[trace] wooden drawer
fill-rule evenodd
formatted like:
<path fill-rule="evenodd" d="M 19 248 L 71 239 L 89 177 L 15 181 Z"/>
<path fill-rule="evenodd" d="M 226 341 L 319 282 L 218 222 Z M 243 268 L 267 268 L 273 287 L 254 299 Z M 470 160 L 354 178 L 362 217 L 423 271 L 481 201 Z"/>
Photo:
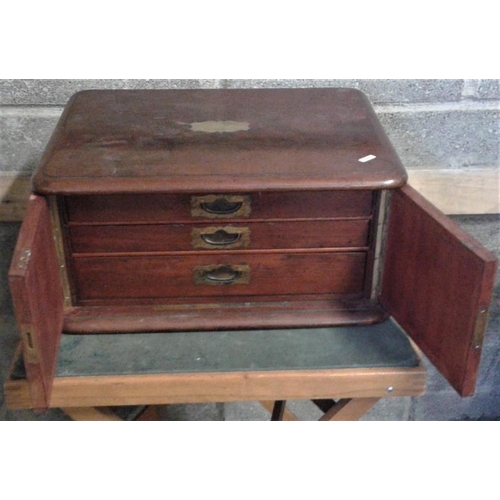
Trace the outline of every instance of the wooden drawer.
<path fill-rule="evenodd" d="M 141 298 L 252 295 L 323 294 L 351 294 L 363 291 L 366 252 L 296 253 L 248 255 L 229 254 L 209 255 L 160 256 L 78 257 L 74 259 L 78 299 L 128 299 Z"/>
<path fill-rule="evenodd" d="M 167 194 L 124 194 L 77 196 L 66 197 L 66 210 L 68 221 L 73 222 L 100 223 L 165 222 L 175 222 L 202 219 L 208 220 L 223 219 L 300 219 L 362 217 L 371 216 L 373 191 L 347 191 L 287 192 L 261 192 L 237 195 L 209 195 Z M 223 206 L 214 207 L 214 203 L 224 198 Z"/>
<path fill-rule="evenodd" d="M 71 248 L 74 253 L 153 252 L 202 250 L 252 249 L 284 249 L 348 247 L 352 248 L 367 247 L 370 220 L 361 220 L 322 220 L 307 222 L 251 222 L 244 224 L 220 224 L 206 223 L 202 224 L 114 225 L 97 226 L 93 225 L 70 227 Z"/>

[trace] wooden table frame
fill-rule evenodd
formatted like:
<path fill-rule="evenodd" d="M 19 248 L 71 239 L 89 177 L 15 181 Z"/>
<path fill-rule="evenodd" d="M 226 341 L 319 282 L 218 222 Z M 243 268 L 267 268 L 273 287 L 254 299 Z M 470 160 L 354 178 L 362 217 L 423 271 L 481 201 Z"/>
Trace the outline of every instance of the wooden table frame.
<path fill-rule="evenodd" d="M 268 371 L 203 373 L 66 377 L 55 377 L 49 408 L 63 408 L 69 415 L 82 416 L 81 408 L 107 407 L 129 405 L 155 405 L 247 401 L 259 401 L 272 413 L 276 402 L 295 399 L 336 400 L 337 404 L 331 407 L 320 420 L 357 420 L 381 398 L 399 396 L 420 396 L 425 392 L 426 372 L 421 362 L 415 368 L 365 368 L 353 369 Z M 11 409 L 23 409 L 32 408 L 27 380 L 14 380 L 9 377 L 4 386 L 7 406 Z M 297 420 L 284 406 L 278 419 Z"/>

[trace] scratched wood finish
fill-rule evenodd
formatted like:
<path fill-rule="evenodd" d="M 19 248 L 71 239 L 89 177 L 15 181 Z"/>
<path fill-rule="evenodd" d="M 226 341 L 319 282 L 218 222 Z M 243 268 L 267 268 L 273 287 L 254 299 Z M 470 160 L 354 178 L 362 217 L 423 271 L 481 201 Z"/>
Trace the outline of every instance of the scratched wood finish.
<path fill-rule="evenodd" d="M 297 295 L 285 297 L 258 297 L 258 303 L 254 297 L 225 297 L 224 301 L 201 302 L 200 297 L 188 304 L 184 303 L 155 305 L 145 304 L 139 306 L 126 303 L 119 305 L 97 306 L 85 301 L 83 307 L 75 307 L 67 310 L 64 319 L 64 331 L 71 333 L 117 333 L 152 332 L 235 329 L 314 327 L 319 326 L 374 324 L 387 319 L 387 313 L 377 302 L 364 299 L 342 300 L 334 296 L 319 298 L 314 295 Z"/>
<path fill-rule="evenodd" d="M 206 248 L 196 248 L 193 244 L 193 230 L 211 228 L 210 233 L 229 227 L 235 234 L 242 234 L 247 228 L 249 232 L 249 243 L 244 247 L 250 250 L 257 249 L 280 249 L 366 247 L 368 243 L 369 220 L 328 220 L 330 221 L 239 223 L 232 224 L 216 223 L 137 225 L 71 226 L 69 229 L 72 249 L 74 253 L 128 252 L 155 252 L 223 250 L 227 247 L 221 244 L 206 244 Z"/>
<path fill-rule="evenodd" d="M 45 194 L 63 193 L 164 192 L 166 185 L 171 192 L 205 192 L 216 189 L 226 192 L 241 191 L 308 189 L 377 189 L 400 186 L 406 181 L 406 174 L 366 95 L 356 89 L 242 89 L 86 91 L 76 94 L 67 105 L 34 178 L 35 191 Z M 358 160 L 372 154 L 376 159 L 363 163 Z"/>
<path fill-rule="evenodd" d="M 362 291 L 366 257 L 366 252 L 326 253 L 308 254 L 280 254 L 240 255 L 236 254 L 165 256 L 135 257 L 130 256 L 110 257 L 79 257 L 74 259 L 77 294 L 79 299 L 174 297 L 252 295 L 340 293 L 354 293 Z M 196 266 L 211 266 L 209 265 L 249 266 L 250 272 L 249 283 L 224 285 L 194 284 L 193 272 Z"/>
<path fill-rule="evenodd" d="M 473 395 L 480 357 L 482 338 L 486 325 L 482 311 L 487 311 L 491 300 L 496 264 L 494 256 L 422 197 L 409 185 L 393 194 L 391 208 L 381 300 L 391 314 L 414 340 L 431 361 L 462 396 Z"/>
<path fill-rule="evenodd" d="M 63 320 L 63 296 L 49 210 L 46 200 L 42 197 L 31 196 L 24 221 L 20 232 L 9 272 L 9 283 L 18 327 L 23 343 L 23 352 L 32 403 L 35 408 L 44 408 L 48 406 Z"/>
<path fill-rule="evenodd" d="M 334 307 L 337 301 L 357 309 L 360 301 L 364 304 L 370 301 L 359 292 L 352 294 L 326 294 L 258 295 L 226 295 L 222 302 L 218 296 L 216 297 L 210 295 L 204 296 L 191 297 L 187 302 L 186 297 L 178 296 L 170 297 L 165 301 L 165 297 L 137 299 L 122 299 L 118 298 L 112 299 L 82 299 L 75 308 L 80 308 L 90 306 L 128 307 L 133 312 L 135 305 L 144 309 L 144 314 L 149 310 L 147 306 L 151 306 L 159 310 L 164 310 L 172 307 L 177 308 L 180 306 L 188 309 L 193 308 L 206 307 L 207 303 L 210 307 L 217 303 L 217 308 L 235 307 L 244 303 L 246 306 L 260 304 L 264 307 L 268 307 L 268 303 L 287 303 L 291 304 L 300 303 L 330 301 L 331 307 Z M 364 306 L 360 309 L 367 309 Z"/>
<path fill-rule="evenodd" d="M 212 218 L 194 218 L 191 214 L 191 196 L 181 194 L 153 193 L 151 194 L 118 194 L 102 196 L 76 196 L 66 197 L 67 218 L 71 222 L 101 223 L 166 222 L 217 220 Z M 318 192 L 254 192 L 250 194 L 251 202 L 251 211 L 249 216 L 238 220 L 243 221 L 259 219 L 309 219 L 320 218 L 365 217 L 370 215 L 372 210 L 372 191 L 320 191 Z M 231 219 L 224 217 L 222 221 L 227 224 Z"/>

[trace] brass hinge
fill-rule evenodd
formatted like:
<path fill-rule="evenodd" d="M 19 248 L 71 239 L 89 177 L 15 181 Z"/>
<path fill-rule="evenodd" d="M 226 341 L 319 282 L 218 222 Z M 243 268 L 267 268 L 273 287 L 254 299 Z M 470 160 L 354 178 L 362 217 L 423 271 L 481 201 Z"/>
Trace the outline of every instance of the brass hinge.
<path fill-rule="evenodd" d="M 56 197 L 51 195 L 49 198 L 50 209 L 52 221 L 52 227 L 56 253 L 59 265 L 59 270 L 63 292 L 64 298 L 64 306 L 70 308 L 72 304 L 70 284 L 65 262 L 65 255 L 63 237 L 61 226 L 61 221 L 59 215 L 59 209 Z"/>
<path fill-rule="evenodd" d="M 24 271 L 27 269 L 30 260 L 31 254 L 32 253 L 31 249 L 25 249 L 27 250 L 23 250 L 19 258 L 18 263 L 18 267 Z"/>
<path fill-rule="evenodd" d="M 489 309 L 487 308 L 481 310 L 478 315 L 476 321 L 473 339 L 473 347 L 476 349 L 480 349 L 482 346 L 487 325 L 488 319 L 488 315 Z"/>
<path fill-rule="evenodd" d="M 375 243 L 373 271 L 371 289 L 371 299 L 375 300 L 380 296 L 382 285 L 382 279 L 384 263 L 384 258 L 388 228 L 391 193 L 387 190 L 382 190 L 380 196 L 379 208 L 375 231 Z"/>
<path fill-rule="evenodd" d="M 23 355 L 26 362 L 31 363 L 39 363 L 39 357 L 38 350 L 36 344 L 34 329 L 33 325 L 29 324 L 21 324 L 20 327 L 20 333 L 23 344 Z"/>

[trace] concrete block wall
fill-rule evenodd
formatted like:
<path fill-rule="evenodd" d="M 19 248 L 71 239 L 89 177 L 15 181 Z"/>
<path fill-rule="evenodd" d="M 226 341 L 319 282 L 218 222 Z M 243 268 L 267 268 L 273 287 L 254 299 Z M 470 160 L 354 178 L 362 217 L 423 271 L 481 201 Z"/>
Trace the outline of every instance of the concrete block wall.
<path fill-rule="evenodd" d="M 189 88 L 283 88 L 306 87 L 353 87 L 361 89 L 368 95 L 403 162 L 408 169 L 446 169 L 497 168 L 500 163 L 500 82 L 496 80 L 0 80 L 0 172 L 21 173 L 30 174 L 35 167 L 65 104 L 72 94 L 80 90 L 104 88 L 110 89 Z"/>

